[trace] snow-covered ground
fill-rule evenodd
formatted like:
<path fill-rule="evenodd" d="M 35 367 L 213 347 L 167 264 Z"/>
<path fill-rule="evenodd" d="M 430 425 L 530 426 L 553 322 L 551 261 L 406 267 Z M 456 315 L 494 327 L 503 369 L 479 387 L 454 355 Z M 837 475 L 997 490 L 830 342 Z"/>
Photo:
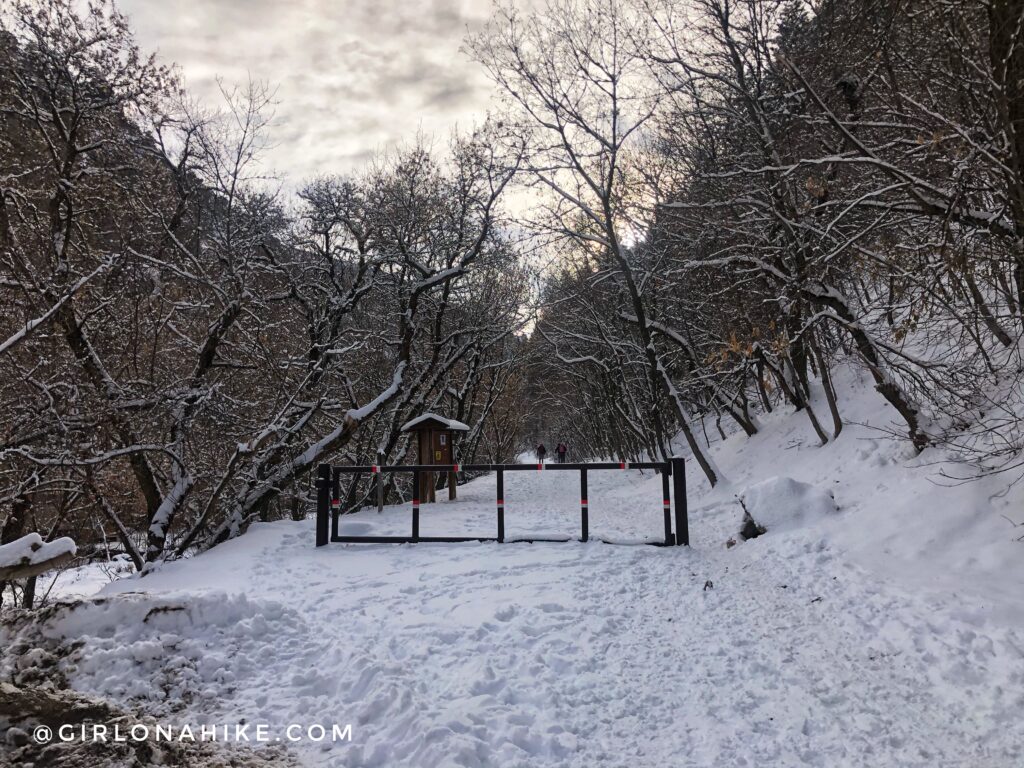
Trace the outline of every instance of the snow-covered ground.
<path fill-rule="evenodd" d="M 848 425 L 836 444 L 819 449 L 805 415 L 777 413 L 752 440 L 736 436 L 716 447 L 715 457 L 731 484 L 712 492 L 690 468 L 692 548 L 582 544 L 313 545 L 313 521 L 264 524 L 200 557 L 105 587 L 102 600 L 57 615 L 47 632 L 83 644 L 68 675 L 73 685 L 178 721 L 353 724 L 352 742 L 292 746 L 308 764 L 335 766 L 894 766 L 1008 768 L 1024 765 L 1019 723 L 1024 706 L 1024 545 L 1003 515 L 1019 520 L 1024 490 L 1005 488 L 1006 477 L 953 487 L 936 484 L 938 453 L 912 458 L 905 447 L 863 426 Z M 591 535 L 657 538 L 661 532 L 661 478 L 649 472 L 597 472 L 590 475 Z M 508 533 L 578 533 L 578 476 L 570 472 L 522 472 L 505 477 Z M 820 503 L 815 514 L 782 515 L 767 535 L 727 548 L 743 514 L 734 496 L 772 476 L 796 479 L 838 504 Z M 459 489 L 460 500 L 423 506 L 423 535 L 493 533 L 495 478 L 485 477 Z M 409 505 L 343 518 L 346 533 L 407 532 Z M 847 419 L 881 423 L 882 401 L 867 385 L 847 376 L 843 402 Z M 745 498 L 774 498 L 763 486 Z M 784 480 L 774 490 L 802 487 Z"/>

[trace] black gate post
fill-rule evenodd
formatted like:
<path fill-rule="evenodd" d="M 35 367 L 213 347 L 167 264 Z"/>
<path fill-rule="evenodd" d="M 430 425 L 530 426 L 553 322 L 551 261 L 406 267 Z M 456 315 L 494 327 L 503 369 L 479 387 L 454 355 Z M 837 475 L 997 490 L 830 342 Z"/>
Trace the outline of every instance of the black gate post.
<path fill-rule="evenodd" d="M 588 490 L 587 483 L 588 479 L 586 467 L 581 467 L 580 472 L 581 504 L 581 527 L 582 531 L 581 541 L 588 542 L 589 536 Z"/>
<path fill-rule="evenodd" d="M 497 511 L 497 539 L 500 544 L 504 542 L 505 525 L 504 516 L 504 494 L 503 469 L 499 468 L 497 471 L 496 483 L 497 483 L 496 497 Z"/>
<path fill-rule="evenodd" d="M 316 523 L 316 546 L 320 547 L 328 544 L 330 515 L 331 467 L 326 464 L 320 464 L 318 468 L 318 474 L 316 482 L 317 494 Z"/>
<path fill-rule="evenodd" d="M 661 471 L 662 476 L 663 496 L 664 529 L 666 546 L 671 546 L 675 543 L 673 538 L 671 514 L 670 477 L 671 468 L 667 462 Z"/>
<path fill-rule="evenodd" d="M 420 518 L 420 501 L 418 497 L 420 489 L 420 471 L 416 469 L 413 473 L 413 492 L 412 529 L 412 536 L 413 540 L 419 540 Z"/>
<path fill-rule="evenodd" d="M 673 485 L 673 498 L 675 510 L 676 538 L 676 545 L 689 545 L 688 520 L 685 473 L 685 460 L 681 458 L 671 458 Z"/>
<path fill-rule="evenodd" d="M 376 476 L 375 481 L 376 501 L 378 514 L 383 511 L 384 501 L 384 473 L 380 471 L 380 467 L 384 464 L 385 455 L 383 450 L 378 449 L 376 456 L 376 461 L 377 467 L 375 472 Z"/>
<path fill-rule="evenodd" d="M 339 534 L 339 520 L 341 508 L 340 503 L 340 491 L 341 485 L 340 480 L 341 474 L 340 467 L 333 467 L 331 490 L 331 534 L 333 538 Z"/>

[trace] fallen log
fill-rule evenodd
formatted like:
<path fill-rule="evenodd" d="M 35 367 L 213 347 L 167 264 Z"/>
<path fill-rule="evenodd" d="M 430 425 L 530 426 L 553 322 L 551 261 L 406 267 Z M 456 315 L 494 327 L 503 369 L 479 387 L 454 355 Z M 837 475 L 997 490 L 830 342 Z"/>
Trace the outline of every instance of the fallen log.
<path fill-rule="evenodd" d="M 71 538 L 63 537 L 50 542 L 44 542 L 38 533 L 32 533 L 0 546 L 0 581 L 5 581 L 29 578 L 63 566 L 74 558 L 77 550 L 75 543 Z"/>

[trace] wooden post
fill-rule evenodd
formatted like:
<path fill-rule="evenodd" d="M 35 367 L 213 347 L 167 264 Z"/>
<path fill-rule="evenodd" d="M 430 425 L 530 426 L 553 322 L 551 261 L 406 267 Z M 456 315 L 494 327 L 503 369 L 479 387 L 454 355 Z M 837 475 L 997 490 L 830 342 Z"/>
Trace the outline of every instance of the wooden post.
<path fill-rule="evenodd" d="M 442 457 L 444 461 L 458 468 L 455 447 L 454 430 L 445 430 L 445 437 L 446 446 Z M 449 501 L 453 501 L 457 499 L 457 472 L 453 470 L 448 475 L 448 495 Z"/>
<path fill-rule="evenodd" d="M 37 576 L 31 576 L 26 582 L 23 588 L 22 609 L 29 609 L 33 608 L 35 596 L 37 580 Z"/>
<path fill-rule="evenodd" d="M 434 490 L 433 486 L 434 476 L 431 471 L 416 472 L 416 496 L 422 503 L 429 503 L 434 500 Z M 419 465 L 428 465 L 433 463 L 432 446 L 432 430 L 427 429 L 419 431 L 418 460 Z"/>
<path fill-rule="evenodd" d="M 325 463 L 318 466 L 318 474 L 316 482 L 317 494 L 316 521 L 316 548 L 328 544 L 329 535 L 331 492 L 331 467 Z"/>

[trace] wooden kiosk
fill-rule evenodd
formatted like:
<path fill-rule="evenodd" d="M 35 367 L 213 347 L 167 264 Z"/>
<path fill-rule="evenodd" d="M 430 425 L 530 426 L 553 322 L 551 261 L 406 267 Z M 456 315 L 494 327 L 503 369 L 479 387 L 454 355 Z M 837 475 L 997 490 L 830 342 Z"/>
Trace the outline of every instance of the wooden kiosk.
<path fill-rule="evenodd" d="M 417 465 L 455 465 L 453 442 L 456 432 L 464 432 L 469 430 L 469 425 L 431 413 L 426 413 L 408 422 L 400 428 L 404 432 L 415 432 L 417 436 Z M 421 503 L 436 502 L 434 472 L 421 472 L 418 496 Z M 454 472 L 449 472 L 448 482 L 449 500 L 456 500 L 456 478 Z"/>

